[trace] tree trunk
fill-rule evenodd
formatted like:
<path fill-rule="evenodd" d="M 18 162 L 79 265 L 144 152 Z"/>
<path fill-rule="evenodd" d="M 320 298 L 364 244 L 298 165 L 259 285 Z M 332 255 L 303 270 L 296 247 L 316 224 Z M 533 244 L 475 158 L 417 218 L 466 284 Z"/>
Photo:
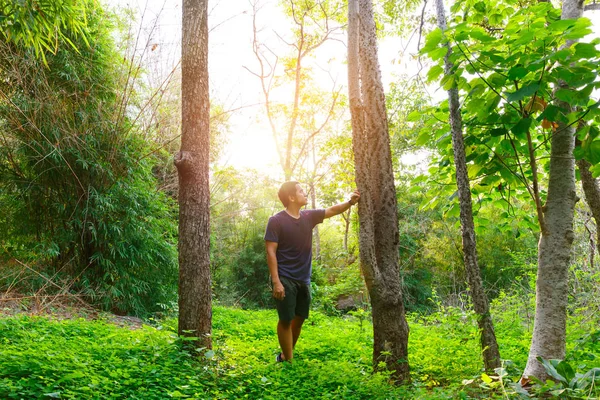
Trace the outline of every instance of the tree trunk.
<path fill-rule="evenodd" d="M 373 363 L 376 371 L 382 364 L 389 370 L 397 383 L 410 380 L 407 348 L 409 329 L 406 319 L 402 297 L 398 255 L 399 240 L 397 206 L 384 95 L 377 55 L 377 40 L 371 0 L 360 0 L 360 7 L 356 0 L 350 0 L 348 10 L 349 21 L 348 30 L 348 66 L 349 88 L 357 189 L 362 193 L 359 205 L 359 240 L 361 265 L 371 300 L 374 336 Z"/>
<path fill-rule="evenodd" d="M 593 177 L 590 171 L 591 164 L 586 159 L 581 159 L 575 162 L 580 172 L 582 186 L 586 201 L 590 209 L 596 225 L 596 248 L 600 255 L 600 189 L 598 186 L 597 180 Z M 591 235 L 589 240 L 592 240 Z"/>
<path fill-rule="evenodd" d="M 449 110 L 449 121 L 451 129 L 457 185 L 460 208 L 460 217 L 462 232 L 463 255 L 466 274 L 471 293 L 472 302 L 477 318 L 480 331 L 480 339 L 483 355 L 485 370 L 492 371 L 501 366 L 499 350 L 489 309 L 488 299 L 484 290 L 480 271 L 477 259 L 476 238 L 474 228 L 471 194 L 466 161 L 461 113 L 459 100 L 458 89 L 454 87 L 448 90 Z M 447 27 L 443 0 L 436 0 L 437 19 L 439 28 L 444 32 Z M 451 53 L 451 48 L 447 44 L 448 52 L 445 58 L 445 74 L 452 74 L 453 65 L 449 58 Z"/>
<path fill-rule="evenodd" d="M 212 324 L 210 263 L 209 252 L 210 241 L 209 148 L 209 116 L 207 4 L 209 0 L 184 0 L 182 9 L 183 13 L 182 26 L 182 127 L 181 150 L 175 157 L 175 164 L 178 170 L 179 184 L 179 328 L 179 335 L 198 337 L 198 346 L 208 348 L 212 346 L 211 338 Z"/>
<path fill-rule="evenodd" d="M 320 238 L 318 226 L 317 224 L 313 229 L 313 249 L 314 259 L 318 261 L 320 260 L 321 251 L 320 242 Z M 316 210 L 316 195 L 314 183 L 314 172 L 309 184 L 310 186 L 311 208 Z"/>
<path fill-rule="evenodd" d="M 348 251 L 348 245 L 349 229 L 351 221 L 351 217 L 352 209 L 351 207 L 346 214 L 342 214 L 343 218 L 344 218 L 345 226 L 343 244 L 344 251 L 347 253 Z"/>
<path fill-rule="evenodd" d="M 528 360 L 523 375 L 526 382 L 531 375 L 545 382 L 548 376 L 542 364 L 537 360 L 538 356 L 548 359 L 563 359 L 566 351 L 566 313 L 568 297 L 568 272 L 571 248 L 574 237 L 573 226 L 575 204 L 577 200 L 575 188 L 575 164 L 573 154 L 575 142 L 575 127 L 559 122 L 559 126 L 553 133 L 551 141 L 551 153 L 547 201 L 544 207 L 544 215 L 546 229 L 542 230 L 538 248 L 538 264 L 536 294 L 536 309 L 533 334 Z M 561 19 L 577 19 L 583 15 L 583 0 L 564 0 Z M 557 100 L 557 106 L 564 109 L 565 115 L 573 110 L 569 104 Z M 565 47 L 572 45 L 570 40 Z M 567 87 L 564 83 L 560 87 Z"/>

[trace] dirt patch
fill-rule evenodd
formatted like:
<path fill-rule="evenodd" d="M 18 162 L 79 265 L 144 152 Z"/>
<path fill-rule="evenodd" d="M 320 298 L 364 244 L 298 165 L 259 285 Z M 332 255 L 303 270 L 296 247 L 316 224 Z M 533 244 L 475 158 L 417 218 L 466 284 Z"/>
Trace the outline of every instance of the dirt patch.
<path fill-rule="evenodd" d="M 71 294 L 47 295 L 25 295 L 12 291 L 0 293 L 0 318 L 18 315 L 28 315 L 45 316 L 59 320 L 83 318 L 89 320 L 97 320 L 101 319 L 115 324 L 120 327 L 126 327 L 130 329 L 140 329 L 144 324 L 143 320 L 139 318 L 131 316 L 119 316 L 106 312 L 98 310 L 87 303 L 79 296 Z"/>

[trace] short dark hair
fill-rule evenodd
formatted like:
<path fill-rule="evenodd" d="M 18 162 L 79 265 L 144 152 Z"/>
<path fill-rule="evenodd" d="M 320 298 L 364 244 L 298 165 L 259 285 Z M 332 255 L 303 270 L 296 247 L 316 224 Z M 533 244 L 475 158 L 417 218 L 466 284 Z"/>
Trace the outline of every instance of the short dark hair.
<path fill-rule="evenodd" d="M 296 194 L 296 186 L 300 183 L 296 181 L 288 181 L 284 183 L 283 183 L 280 188 L 278 192 L 278 196 L 284 207 L 287 207 L 289 203 L 289 196 L 295 196 Z"/>

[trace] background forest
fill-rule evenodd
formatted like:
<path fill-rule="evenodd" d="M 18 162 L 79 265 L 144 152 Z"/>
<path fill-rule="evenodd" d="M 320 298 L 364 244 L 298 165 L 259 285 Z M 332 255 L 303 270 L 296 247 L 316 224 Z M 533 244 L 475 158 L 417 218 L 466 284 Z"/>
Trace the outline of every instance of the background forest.
<path fill-rule="evenodd" d="M 180 349 L 176 332 L 178 265 L 178 178 L 173 156 L 181 146 L 181 73 L 176 50 L 160 39 L 168 28 L 161 16 L 179 8 L 162 5 L 124 8 L 94 0 L 53 2 L 0 0 L 0 315 L 16 298 L 24 311 L 42 312 L 70 302 L 81 302 L 118 315 L 142 317 L 149 327 L 132 333 L 102 322 L 51 322 L 27 316 L 0 318 L 0 356 L 0 398 L 92 398 L 94 388 L 112 398 L 234 398 L 302 398 L 329 393 L 332 398 L 467 398 L 544 396 L 596 398 L 600 361 L 600 273 L 597 256 L 600 245 L 596 209 L 581 181 L 593 182 L 600 176 L 599 13 L 593 3 L 577 22 L 563 24 L 558 3 L 466 0 L 447 5 L 448 33 L 437 28 L 435 5 L 419 2 L 373 1 L 382 61 L 400 237 L 399 260 L 404 303 L 409 320 L 412 387 L 389 386 L 385 373 L 370 375 L 370 300 L 360 268 L 358 215 L 355 208 L 318 226 L 314 231 L 312 288 L 315 316 L 297 362 L 286 373 L 316 380 L 311 392 L 298 392 L 303 379 L 290 383 L 288 397 L 281 393 L 286 372 L 267 365 L 275 344 L 273 307 L 263 237 L 267 219 L 282 208 L 276 194 L 283 180 L 298 179 L 309 194 L 309 208 L 324 208 L 347 199 L 356 184 L 345 60 L 347 17 L 345 0 L 238 1 L 240 9 L 226 14 L 224 2 L 211 2 L 210 35 L 220 38 L 219 29 L 230 30 L 242 17 L 250 30 L 234 32 L 246 46 L 249 57 L 238 61 L 234 50 L 228 56 L 244 80 L 227 84 L 220 74 L 228 73 L 219 50 L 209 69 L 211 97 L 210 120 L 210 258 L 216 349 L 204 352 L 200 362 Z M 572 252 L 568 271 L 567 364 L 548 366 L 552 378 L 528 394 L 515 383 L 525 367 L 533 326 L 540 229 L 538 208 L 547 199 L 551 135 L 558 123 L 577 125 L 577 183 Z M 459 88 L 479 266 L 504 362 L 496 375 L 482 373 L 481 352 L 462 250 L 460 211 L 446 89 Z M 52 369 L 41 355 L 54 347 L 104 360 L 105 366 L 94 368 L 58 357 Z M 551 102 L 558 98 L 581 112 L 562 122 Z M 444 73 L 445 43 L 452 43 L 456 71 Z M 60 342 L 65 333 L 84 340 L 81 344 Z M 110 358 L 122 351 L 143 362 L 126 366 L 127 355 Z M 52 341 L 41 345 L 27 332 L 36 332 Z M 196 369 L 201 377 L 186 377 L 181 365 Z M 162 363 L 162 377 L 152 376 L 152 363 Z M 554 93 L 552 86 L 566 80 L 570 88 Z M 109 357 L 100 346 L 108 335 L 104 347 L 119 346 Z M 114 369 L 135 372 L 106 379 Z M 569 50 L 562 47 L 568 39 L 581 41 Z M 516 114 L 525 121 L 506 129 Z M 251 94 L 231 94 L 235 84 Z"/>

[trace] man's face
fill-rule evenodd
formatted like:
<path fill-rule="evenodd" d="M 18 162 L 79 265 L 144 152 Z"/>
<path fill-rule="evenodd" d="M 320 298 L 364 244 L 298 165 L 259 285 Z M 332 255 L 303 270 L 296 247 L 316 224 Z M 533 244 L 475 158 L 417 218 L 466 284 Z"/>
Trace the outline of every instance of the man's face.
<path fill-rule="evenodd" d="M 302 206 L 306 205 L 308 202 L 307 196 L 302 188 L 299 184 L 296 184 L 296 190 L 295 199 L 296 203 Z"/>

